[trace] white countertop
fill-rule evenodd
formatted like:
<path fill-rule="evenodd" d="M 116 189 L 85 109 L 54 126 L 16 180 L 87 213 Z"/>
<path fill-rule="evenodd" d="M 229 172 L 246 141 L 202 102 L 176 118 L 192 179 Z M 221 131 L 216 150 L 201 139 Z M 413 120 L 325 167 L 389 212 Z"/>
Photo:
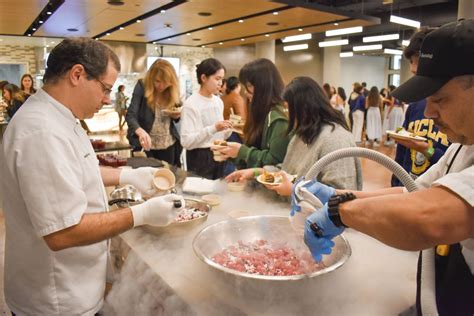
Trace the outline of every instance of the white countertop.
<path fill-rule="evenodd" d="M 187 303 L 200 315 L 358 315 L 395 315 L 414 304 L 416 287 L 416 265 L 418 253 L 401 251 L 389 247 L 367 236 L 350 229 L 346 230 L 344 234 L 352 247 L 352 255 L 342 267 L 328 274 L 309 279 L 281 283 L 276 281 L 268 283 L 261 280 L 244 280 L 237 278 L 221 277 L 224 273 L 211 268 L 198 259 L 193 252 L 192 243 L 194 236 L 203 228 L 209 225 L 229 218 L 228 213 L 234 210 L 246 210 L 252 215 L 270 214 L 279 215 L 288 215 L 289 205 L 263 189 L 247 188 L 246 192 L 227 192 L 225 183 L 219 182 L 216 191 L 221 194 L 221 204 L 213 208 L 205 223 L 186 229 L 164 230 L 161 235 L 151 235 L 141 228 L 134 229 L 122 234 L 122 238 L 143 261 Z"/>

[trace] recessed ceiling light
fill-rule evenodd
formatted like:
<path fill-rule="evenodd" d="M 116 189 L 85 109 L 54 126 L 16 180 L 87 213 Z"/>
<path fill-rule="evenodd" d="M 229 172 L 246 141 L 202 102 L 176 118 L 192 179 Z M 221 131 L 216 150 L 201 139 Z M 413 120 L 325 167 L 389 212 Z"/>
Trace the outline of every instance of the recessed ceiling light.
<path fill-rule="evenodd" d="M 27 34 L 27 36 L 31 37 L 31 34 Z"/>
<path fill-rule="evenodd" d="M 48 46 L 50 45 L 45 45 L 46 48 L 50 47 Z"/>
<path fill-rule="evenodd" d="M 219 42 L 219 45 L 223 45 L 223 42 Z"/>
<path fill-rule="evenodd" d="M 136 33 L 135 36 L 142 37 L 146 36 L 145 35 L 144 33 Z"/>
<path fill-rule="evenodd" d="M 208 27 L 208 30 L 213 30 L 213 28 L 212 27 Z"/>
<path fill-rule="evenodd" d="M 51 11 L 47 11 L 46 13 L 47 15 L 51 15 L 53 13 Z"/>
<path fill-rule="evenodd" d="M 269 37 L 270 35 L 269 34 L 265 34 L 265 37 Z"/>
<path fill-rule="evenodd" d="M 304 30 L 301 28 L 299 28 L 298 31 L 301 32 Z"/>
<path fill-rule="evenodd" d="M 52 40 L 51 44 L 55 44 L 54 40 L 53 42 Z"/>
<path fill-rule="evenodd" d="M 243 38 L 240 39 L 241 41 L 245 41 L 245 39 Z"/>
<path fill-rule="evenodd" d="M 192 34 L 190 33 L 186 33 L 186 35 L 190 36 Z"/>
<path fill-rule="evenodd" d="M 245 21 L 241 19 L 237 21 L 240 23 L 243 23 Z"/>
<path fill-rule="evenodd" d="M 167 11 L 165 10 L 161 10 L 160 13 L 165 13 Z"/>
<path fill-rule="evenodd" d="M 36 31 L 38 29 L 36 28 L 32 28 L 33 31 Z"/>
<path fill-rule="evenodd" d="M 169 41 L 172 39 L 170 38 L 166 39 Z"/>
<path fill-rule="evenodd" d="M 202 39 L 198 38 L 193 38 L 193 41 L 200 41 Z"/>
<path fill-rule="evenodd" d="M 124 1 L 122 0 L 109 0 L 106 2 L 110 5 L 119 6 L 124 5 Z"/>
<path fill-rule="evenodd" d="M 204 48 L 207 46 L 203 45 L 200 47 Z"/>
<path fill-rule="evenodd" d="M 280 14 L 276 11 L 272 13 L 274 14 L 272 15 L 276 15 Z"/>
<path fill-rule="evenodd" d="M 100 39 L 99 38 L 95 38 L 96 41 Z"/>
<path fill-rule="evenodd" d="M 106 33 L 106 36 L 110 36 L 112 34 L 110 33 Z"/>
<path fill-rule="evenodd" d="M 141 21 L 142 20 L 138 19 L 137 18 L 136 23 L 141 23 Z"/>
<path fill-rule="evenodd" d="M 153 42 L 151 43 L 153 44 L 157 44 L 157 42 L 155 41 Z"/>
<path fill-rule="evenodd" d="M 41 24 L 43 24 L 45 22 L 41 20 L 37 21 Z"/>
<path fill-rule="evenodd" d="M 336 22 L 334 23 L 333 24 L 333 25 L 338 26 L 340 24 Z"/>
<path fill-rule="evenodd" d="M 125 28 L 121 26 L 121 27 L 118 28 L 121 30 L 123 30 Z"/>

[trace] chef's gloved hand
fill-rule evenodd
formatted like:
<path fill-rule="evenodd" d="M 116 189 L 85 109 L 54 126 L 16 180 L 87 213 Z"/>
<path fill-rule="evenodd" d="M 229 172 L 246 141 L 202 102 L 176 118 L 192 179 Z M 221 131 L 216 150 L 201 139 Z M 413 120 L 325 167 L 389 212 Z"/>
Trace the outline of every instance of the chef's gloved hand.
<path fill-rule="evenodd" d="M 344 231 L 344 227 L 338 227 L 329 219 L 328 212 L 328 205 L 327 203 L 321 208 L 315 210 L 312 214 L 308 216 L 305 222 L 304 240 L 310 251 L 314 259 L 319 262 L 322 260 L 322 255 L 331 253 L 334 246 L 332 239 Z M 319 229 L 319 237 L 311 227 L 312 224 L 316 224 Z"/>
<path fill-rule="evenodd" d="M 303 200 L 308 202 L 316 208 L 320 208 L 329 201 L 330 197 L 336 193 L 335 189 L 329 186 L 322 184 L 315 179 L 311 180 L 302 181 L 303 178 L 300 178 L 293 187 L 291 201 L 291 208 L 290 215 L 294 216 L 296 212 L 300 212 L 301 210 L 299 203 Z"/>
<path fill-rule="evenodd" d="M 335 189 L 319 182 L 315 179 L 313 179 L 302 185 L 305 188 L 311 193 L 319 199 L 323 205 L 327 203 L 328 203 L 329 199 L 336 193 Z"/>
<path fill-rule="evenodd" d="M 133 186 L 145 197 L 149 197 L 155 195 L 157 191 L 153 184 L 154 174 L 159 169 L 150 167 L 142 167 L 135 169 L 122 169 L 119 180 L 119 185 L 124 185 L 128 184 Z"/>
<path fill-rule="evenodd" d="M 168 195 L 152 198 L 141 204 L 130 207 L 132 211 L 134 223 L 134 227 L 140 226 L 146 224 L 156 226 L 167 226 L 174 220 L 179 212 L 184 208 L 185 204 L 183 197 L 175 194 L 170 194 Z"/>

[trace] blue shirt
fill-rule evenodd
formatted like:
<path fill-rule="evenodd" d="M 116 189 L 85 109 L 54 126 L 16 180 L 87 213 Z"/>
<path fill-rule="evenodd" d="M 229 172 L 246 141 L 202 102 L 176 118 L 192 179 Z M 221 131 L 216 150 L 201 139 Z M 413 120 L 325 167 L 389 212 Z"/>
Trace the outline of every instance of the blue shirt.
<path fill-rule="evenodd" d="M 406 130 L 415 134 L 415 135 L 424 137 L 428 139 L 428 142 L 435 150 L 433 155 L 429 160 L 421 153 L 398 144 L 396 151 L 395 161 L 399 164 L 415 179 L 425 172 L 441 158 L 450 144 L 445 134 L 439 131 L 435 125 L 433 120 L 429 119 L 424 116 L 424 111 L 426 107 L 426 100 L 421 100 L 410 104 L 406 112 L 403 126 Z M 394 186 L 404 186 L 395 176 L 392 176 L 391 185 Z"/>

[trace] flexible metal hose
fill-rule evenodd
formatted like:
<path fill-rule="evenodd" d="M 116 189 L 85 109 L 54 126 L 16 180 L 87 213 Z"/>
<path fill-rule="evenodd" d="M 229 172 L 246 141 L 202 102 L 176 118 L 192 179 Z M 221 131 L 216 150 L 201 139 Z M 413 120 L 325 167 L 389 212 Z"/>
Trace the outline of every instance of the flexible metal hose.
<path fill-rule="evenodd" d="M 414 181 L 411 177 L 400 165 L 390 158 L 376 151 L 364 148 L 343 148 L 326 155 L 317 161 L 306 174 L 305 179 L 312 179 L 317 177 L 317 176 L 325 166 L 339 159 L 350 157 L 360 157 L 369 159 L 377 162 L 391 171 L 403 184 L 407 189 L 410 192 L 417 190 L 417 187 Z"/>

